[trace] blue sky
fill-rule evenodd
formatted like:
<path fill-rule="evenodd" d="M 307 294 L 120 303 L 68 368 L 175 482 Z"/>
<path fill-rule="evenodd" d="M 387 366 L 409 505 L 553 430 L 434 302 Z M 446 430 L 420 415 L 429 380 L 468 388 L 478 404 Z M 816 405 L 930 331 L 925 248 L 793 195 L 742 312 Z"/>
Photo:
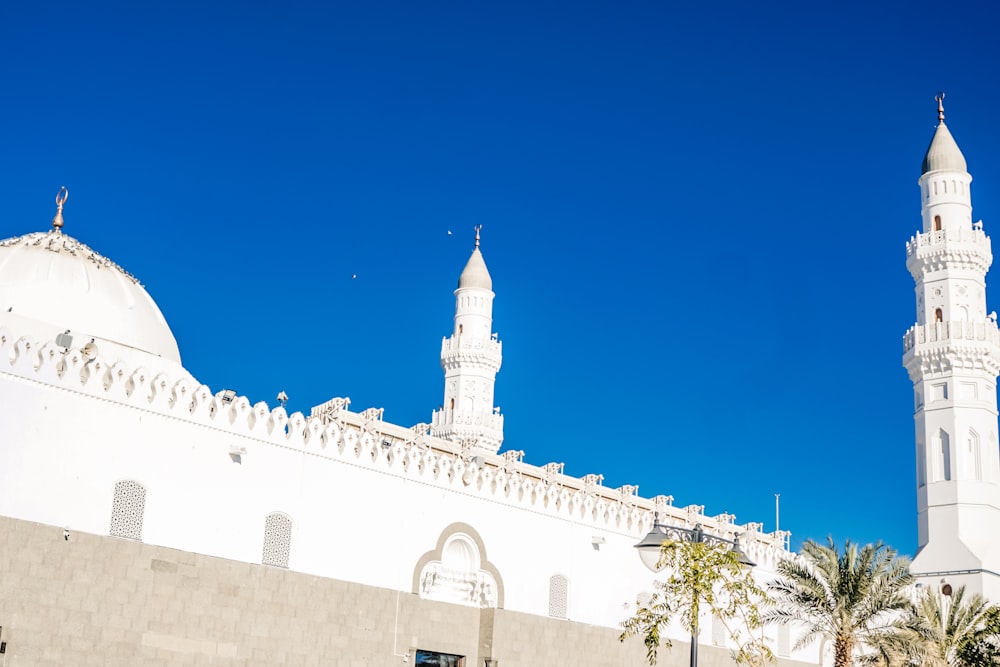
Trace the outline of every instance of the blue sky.
<path fill-rule="evenodd" d="M 170 322 L 187 368 L 214 390 L 232 387 L 257 402 L 287 391 L 290 410 L 303 410 L 334 396 L 351 396 L 353 408 L 384 407 L 387 420 L 406 425 L 427 420 L 443 398 L 440 337 L 450 333 L 455 282 L 473 246 L 473 226 L 483 224 L 483 250 L 497 293 L 494 316 L 505 354 L 495 393 L 506 418 L 506 448 L 525 450 L 530 463 L 565 462 L 568 474 L 603 473 L 607 487 L 638 483 L 641 496 L 662 494 L 774 528 L 774 493 L 781 493 L 781 528 L 793 530 L 793 546 L 810 537 L 888 542 L 910 554 L 916 543 L 912 390 L 901 364 L 901 337 L 915 318 L 912 281 L 904 266 L 904 244 L 920 224 L 917 177 L 936 119 L 933 94 L 945 89 L 948 123 L 973 172 L 974 215 L 991 234 L 1000 211 L 1000 93 L 994 77 L 1000 58 L 996 3 L 718 2 L 120 3 L 7 3 L 0 11 L 0 59 L 5 102 L 0 106 L 0 238 L 47 229 L 59 185 L 70 188 L 65 230 L 139 276 Z M 988 278 L 988 309 L 999 308 L 1000 283 Z"/>

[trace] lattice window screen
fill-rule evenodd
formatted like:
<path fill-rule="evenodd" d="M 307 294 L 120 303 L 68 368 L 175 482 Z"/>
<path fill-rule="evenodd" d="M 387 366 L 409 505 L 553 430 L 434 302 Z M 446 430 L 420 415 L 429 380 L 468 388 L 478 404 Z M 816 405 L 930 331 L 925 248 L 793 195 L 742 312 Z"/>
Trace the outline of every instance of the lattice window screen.
<path fill-rule="evenodd" d="M 565 576 L 556 574 L 550 577 L 549 604 L 549 616 L 563 619 L 567 618 L 568 596 L 568 580 Z"/>
<path fill-rule="evenodd" d="M 123 480 L 116 483 L 115 487 L 110 527 L 110 535 L 136 540 L 141 540 L 144 512 L 146 489 L 140 484 L 133 480 Z"/>
<path fill-rule="evenodd" d="M 790 655 L 791 652 L 790 647 L 791 643 L 790 636 L 790 628 L 786 625 L 778 625 L 777 648 L 778 655 L 786 657 Z"/>
<path fill-rule="evenodd" d="M 724 624 L 721 619 L 717 617 L 713 617 L 712 626 L 712 643 L 717 646 L 725 646 L 727 642 L 727 631 Z"/>
<path fill-rule="evenodd" d="M 272 513 L 267 516 L 265 528 L 262 563 L 266 565 L 287 568 L 289 560 L 292 521 L 287 515 L 280 513 Z"/>

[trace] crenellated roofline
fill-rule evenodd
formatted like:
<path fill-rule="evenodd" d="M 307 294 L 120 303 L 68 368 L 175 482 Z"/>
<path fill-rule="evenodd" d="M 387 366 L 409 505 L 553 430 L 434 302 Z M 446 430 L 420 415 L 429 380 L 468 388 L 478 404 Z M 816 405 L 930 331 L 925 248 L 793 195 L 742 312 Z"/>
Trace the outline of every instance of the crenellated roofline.
<path fill-rule="evenodd" d="M 347 465 L 376 470 L 461 493 L 475 495 L 527 511 L 541 512 L 612 533 L 642 535 L 652 528 L 655 511 L 666 521 L 692 526 L 697 523 L 720 535 L 737 535 L 759 563 L 787 554 L 789 532 L 762 533 L 760 523 L 736 524 L 732 514 L 705 516 L 703 506 L 674 507 L 672 496 L 639 497 L 633 484 L 614 489 L 603 486 L 600 474 L 578 478 L 563 474 L 563 464 L 552 463 L 539 467 L 523 462 L 523 451 L 512 451 L 488 455 L 430 435 L 427 423 L 406 427 L 383 421 L 380 407 L 354 412 L 347 409 L 349 399 L 334 400 L 308 418 L 299 411 L 288 415 L 283 407 L 270 408 L 264 401 L 252 405 L 246 397 L 213 390 L 186 377 L 175 380 L 162 372 L 155 375 L 143 367 L 129 368 L 123 363 L 108 365 L 99 357 L 78 348 L 65 349 L 52 341 L 37 342 L 0 326 L 0 374 L 180 420 L 201 428 L 224 431 L 233 437 L 242 454 L 252 456 L 254 447 L 279 447 L 343 462 Z"/>

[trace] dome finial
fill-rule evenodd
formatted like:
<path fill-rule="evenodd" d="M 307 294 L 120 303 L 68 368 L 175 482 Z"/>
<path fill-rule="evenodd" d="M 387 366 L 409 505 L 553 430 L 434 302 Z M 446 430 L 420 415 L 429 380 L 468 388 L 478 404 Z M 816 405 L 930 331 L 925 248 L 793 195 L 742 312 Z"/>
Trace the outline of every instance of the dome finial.
<path fill-rule="evenodd" d="M 60 231 L 64 224 L 63 216 L 62 215 L 63 207 L 68 198 L 68 191 L 66 187 L 62 186 L 56 196 L 55 201 L 57 205 L 57 211 L 55 216 L 52 221 L 52 226 L 56 231 Z"/>
<path fill-rule="evenodd" d="M 482 228 L 482 224 L 475 226 L 476 236 L 475 243 L 475 247 L 477 250 L 480 246 L 480 232 Z"/>
<path fill-rule="evenodd" d="M 935 99 L 938 103 L 938 118 L 939 122 L 943 122 L 945 118 L 944 112 L 943 101 L 945 97 L 945 92 L 939 92 L 935 97 Z"/>

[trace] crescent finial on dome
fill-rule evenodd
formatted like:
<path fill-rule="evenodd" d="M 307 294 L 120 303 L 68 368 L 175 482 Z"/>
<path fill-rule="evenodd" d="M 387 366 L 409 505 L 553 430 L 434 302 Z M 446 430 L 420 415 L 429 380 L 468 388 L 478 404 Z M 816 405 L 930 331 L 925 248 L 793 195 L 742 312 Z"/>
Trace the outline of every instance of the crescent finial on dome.
<path fill-rule="evenodd" d="M 944 121 L 944 112 L 943 101 L 945 97 L 945 93 L 942 91 L 935 96 L 935 100 L 938 104 L 938 118 L 939 122 Z"/>
<path fill-rule="evenodd" d="M 63 214 L 62 216 L 63 207 L 68 198 L 68 189 L 64 186 L 62 186 L 56 196 L 55 201 L 57 205 L 57 211 L 55 216 L 52 221 L 53 228 L 57 231 L 61 231 L 61 229 L 64 225 Z"/>

